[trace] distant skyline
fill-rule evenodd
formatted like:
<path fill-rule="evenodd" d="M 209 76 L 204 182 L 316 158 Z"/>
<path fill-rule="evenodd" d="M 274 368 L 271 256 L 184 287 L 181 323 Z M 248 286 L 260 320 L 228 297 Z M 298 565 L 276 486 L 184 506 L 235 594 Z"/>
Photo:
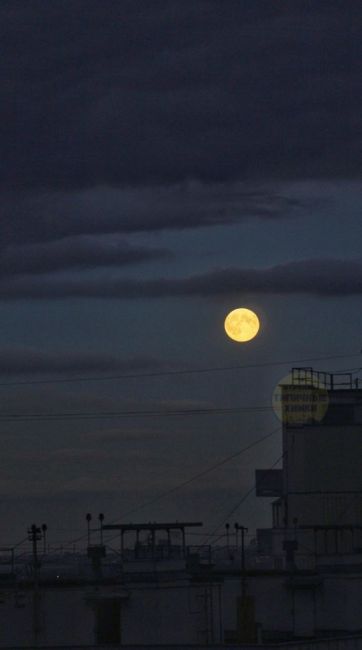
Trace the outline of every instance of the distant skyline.
<path fill-rule="evenodd" d="M 70 540 L 86 532 L 85 514 L 104 512 L 107 523 L 170 489 L 170 495 L 133 513 L 131 520 L 204 520 L 206 532 L 214 529 L 253 486 L 255 468 L 271 467 L 281 455 L 280 432 L 179 490 L 172 489 L 279 427 L 271 406 L 274 387 L 290 370 L 290 360 L 329 358 L 306 363 L 326 371 L 350 370 L 357 373 L 362 364 L 361 309 L 362 281 L 360 78 L 362 9 L 354 0 L 271 2 L 267 0 L 142 0 L 4 1 L 0 4 L 1 58 L 0 376 L 1 394 L 0 516 L 6 523 L 1 533 L 1 544 L 17 542 L 32 522 L 47 523 L 49 542 Z M 255 310 L 261 321 L 260 335 L 247 344 L 237 344 L 226 338 L 222 323 L 228 311 L 240 305 Z M 269 505 L 250 495 L 232 517 L 252 529 L 269 523 Z M 104 414 L 96 419 L 61 419 L 61 413 Z M 94 382 L 86 378 L 126 374 L 143 376 Z M 41 413 L 57 413 L 55 420 L 38 420 Z M 210 372 L 184 374 L 178 371 L 204 368 Z M 108 412 L 124 412 L 112 419 Z M 154 410 L 158 415 L 135 414 Z M 80 377 L 85 381 L 59 381 Z"/>

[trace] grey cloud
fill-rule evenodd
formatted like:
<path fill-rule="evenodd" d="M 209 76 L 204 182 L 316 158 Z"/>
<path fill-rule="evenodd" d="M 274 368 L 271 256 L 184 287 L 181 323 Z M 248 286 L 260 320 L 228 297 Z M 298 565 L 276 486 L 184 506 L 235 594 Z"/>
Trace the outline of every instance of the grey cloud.
<path fill-rule="evenodd" d="M 114 266 L 120 267 L 171 257 L 171 252 L 162 249 L 132 246 L 127 242 L 116 237 L 96 237 L 83 236 L 66 238 L 52 242 L 15 246 L 8 246 L 1 251 L 0 258 L 0 276 L 4 276 L 16 274 L 38 274 L 73 269 L 80 270 Z"/>
<path fill-rule="evenodd" d="M 295 196 L 285 187 L 265 184 L 251 186 L 243 182 L 206 184 L 194 182 L 186 182 L 179 185 L 135 188 L 107 188 L 101 187 L 64 194 L 60 192 L 37 194 L 27 193 L 21 196 L 10 194 L 4 196 L 1 207 L 0 234 L 1 245 L 51 241 L 68 236 L 68 251 L 66 240 L 54 243 L 54 249 L 40 249 L 48 257 L 62 258 L 67 256 L 74 263 L 79 254 L 79 266 L 84 265 L 91 256 L 90 251 L 111 263 L 116 256 L 114 249 L 117 242 L 105 237 L 103 242 L 97 242 L 89 236 L 118 233 L 128 234 L 138 232 L 182 229 L 231 224 L 252 217 L 267 219 L 283 218 L 305 212 L 310 205 L 309 201 Z M 163 255 L 163 251 L 132 248 L 124 241 L 119 240 L 121 250 L 128 261 L 138 257 Z M 25 249 L 25 255 L 30 256 L 33 249 Z M 88 236 L 77 239 L 73 236 Z"/>
<path fill-rule="evenodd" d="M 4 301 L 21 299 L 34 300 L 81 298 L 116 299 L 120 300 L 173 297 L 198 297 L 211 298 L 223 295 L 233 295 L 244 293 L 295 294 L 306 294 L 322 296 L 353 295 L 362 293 L 362 264 L 360 260 L 313 259 L 286 263 L 263 269 L 242 269 L 228 268 L 180 279 L 163 279 L 147 281 L 116 279 L 103 280 L 50 278 L 19 278 L 3 279 L 0 283 L 0 299 Z"/>
<path fill-rule="evenodd" d="M 24 375 L 42 375 L 52 374 L 63 375 L 87 373 L 119 372 L 124 373 L 159 370 L 166 367 L 160 360 L 149 357 L 136 357 L 125 359 L 120 359 L 114 356 L 103 354 L 79 353 L 64 351 L 56 353 L 44 352 L 40 350 L 25 348 L 7 348 L 0 349 L 0 374 L 9 376 Z"/>
<path fill-rule="evenodd" d="M 293 215 L 301 205 L 277 187 L 288 179 L 357 178 L 360 171 L 360 74 L 357 67 L 361 57 L 362 40 L 357 36 L 362 7 L 353 0 L 307 3 L 302 0 L 279 4 L 264 0 L 195 0 L 191 3 L 178 0 L 148 2 L 144 0 L 73 0 L 71 13 L 65 2 L 5 2 L 0 5 L 2 55 L 0 62 L 0 143 L 1 147 L 0 180 L 1 195 L 0 242 L 8 268 L 60 269 L 75 263 L 70 251 L 60 254 L 61 242 L 48 253 L 42 249 L 44 268 L 29 248 L 22 261 L 13 262 L 16 251 L 3 251 L 6 246 L 58 240 L 64 237 L 177 229 L 235 223 L 247 217 L 275 218 Z M 78 269 L 92 264 L 93 257 L 80 242 Z M 98 251 L 105 264 L 114 264 L 112 252 Z"/>
<path fill-rule="evenodd" d="M 109 0 L 73 0 L 71 13 L 66 2 L 35 2 L 1 3 L 2 49 L 0 72 L 3 81 L 1 103 L 2 156 L 1 185 L 21 190 L 26 187 L 71 189 L 107 185 L 176 183 L 194 178 L 210 182 L 240 178 L 355 177 L 361 167 L 357 131 L 359 122 L 361 41 L 358 28 L 361 20 L 361 4 L 354 1 L 272 3 L 268 0 L 217 0 L 171 1 L 124 0 L 116 3 Z"/>

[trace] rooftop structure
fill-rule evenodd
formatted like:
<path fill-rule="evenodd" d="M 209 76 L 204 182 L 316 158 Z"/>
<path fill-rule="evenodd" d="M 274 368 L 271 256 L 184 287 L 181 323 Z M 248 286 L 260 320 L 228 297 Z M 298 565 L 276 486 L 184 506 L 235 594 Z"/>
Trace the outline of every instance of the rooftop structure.
<path fill-rule="evenodd" d="M 273 537 L 272 550 L 276 553 L 275 538 L 285 539 L 286 532 L 296 540 L 300 551 L 303 545 L 311 548 L 311 553 L 353 553 L 362 547 L 362 474 L 361 469 L 362 447 L 362 389 L 349 373 L 330 373 L 315 371 L 311 368 L 293 368 L 288 380 L 280 386 L 281 411 L 283 426 L 283 470 L 258 471 L 256 475 L 257 495 L 262 496 L 275 496 L 279 498 L 273 503 Z M 308 528 L 311 533 L 306 536 Z"/>

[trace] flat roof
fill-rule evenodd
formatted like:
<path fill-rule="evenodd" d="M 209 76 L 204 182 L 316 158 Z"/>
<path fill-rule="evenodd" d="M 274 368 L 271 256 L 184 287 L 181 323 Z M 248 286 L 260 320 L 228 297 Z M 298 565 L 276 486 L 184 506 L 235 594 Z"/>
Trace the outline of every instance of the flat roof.
<path fill-rule="evenodd" d="M 146 530 L 148 531 L 153 530 L 171 530 L 173 529 L 178 530 L 190 527 L 199 527 L 203 525 L 202 522 L 176 522 L 162 523 L 151 522 L 147 523 L 133 524 L 134 523 L 126 524 L 113 524 L 103 525 L 103 530 L 135 531 Z"/>

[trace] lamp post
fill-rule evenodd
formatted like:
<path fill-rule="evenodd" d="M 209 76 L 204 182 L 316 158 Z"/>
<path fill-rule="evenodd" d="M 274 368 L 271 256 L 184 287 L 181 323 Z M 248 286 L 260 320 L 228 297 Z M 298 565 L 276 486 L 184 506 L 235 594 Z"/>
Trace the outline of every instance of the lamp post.
<path fill-rule="evenodd" d="M 240 530 L 241 534 L 241 561 L 242 583 L 242 595 L 245 596 L 245 567 L 245 534 L 248 530 L 248 528 L 239 524 L 235 523 L 235 528 L 236 530 Z"/>
<path fill-rule="evenodd" d="M 87 526 L 87 534 L 88 546 L 90 546 L 90 522 L 92 518 L 92 515 L 89 513 L 88 512 L 86 516 Z"/>
<path fill-rule="evenodd" d="M 229 534 L 230 524 L 228 523 L 225 524 L 226 534 L 227 549 L 229 552 L 229 545 L 230 541 L 229 538 Z"/>
<path fill-rule="evenodd" d="M 98 518 L 100 522 L 100 543 L 102 547 L 103 545 L 103 528 L 104 514 L 102 513 L 100 513 L 98 517 Z"/>
<path fill-rule="evenodd" d="M 43 554 L 47 553 L 46 552 L 47 531 L 48 528 L 46 524 L 44 522 L 41 527 L 41 528 L 43 535 Z"/>
<path fill-rule="evenodd" d="M 39 565 L 37 544 L 41 539 L 41 529 L 34 524 L 28 529 L 28 538 L 32 543 L 33 567 L 33 618 L 32 622 L 33 628 L 33 635 L 34 645 L 37 646 L 40 629 L 39 614 Z"/>

